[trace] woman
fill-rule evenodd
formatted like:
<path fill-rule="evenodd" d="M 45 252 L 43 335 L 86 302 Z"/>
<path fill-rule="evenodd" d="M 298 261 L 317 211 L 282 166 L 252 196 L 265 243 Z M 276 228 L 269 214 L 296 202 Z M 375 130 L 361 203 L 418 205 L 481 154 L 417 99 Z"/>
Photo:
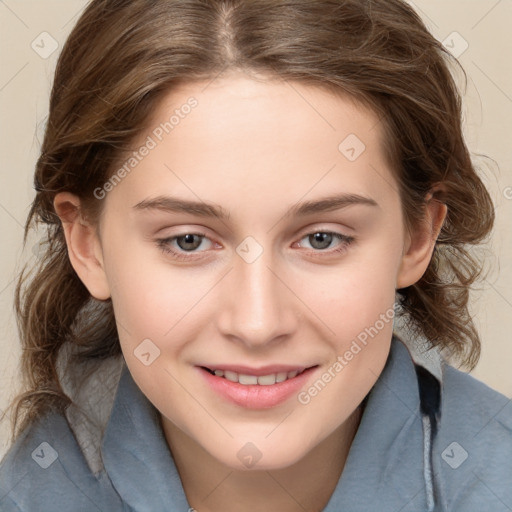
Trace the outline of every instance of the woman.
<path fill-rule="evenodd" d="M 479 339 L 467 308 L 468 291 L 481 266 L 467 251 L 490 233 L 494 218 L 492 202 L 473 165 L 462 135 L 459 98 L 442 47 L 403 1 L 147 1 L 93 0 L 78 21 L 60 56 L 51 97 L 48 125 L 35 175 L 36 197 L 26 226 L 39 219 L 48 225 L 49 249 L 30 282 L 22 278 L 16 293 L 29 389 L 18 401 L 17 437 L 1 466 L 2 510 L 275 510 L 288 511 L 505 510 L 512 507 L 512 414 L 507 398 L 449 365 L 441 353 L 472 367 L 478 359 Z"/>

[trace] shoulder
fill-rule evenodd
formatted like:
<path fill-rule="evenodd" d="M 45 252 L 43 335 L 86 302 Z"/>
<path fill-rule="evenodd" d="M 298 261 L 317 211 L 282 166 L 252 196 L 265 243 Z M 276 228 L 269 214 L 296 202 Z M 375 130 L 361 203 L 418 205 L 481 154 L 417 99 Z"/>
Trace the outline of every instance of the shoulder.
<path fill-rule="evenodd" d="M 471 376 L 449 365 L 445 365 L 443 373 L 441 411 L 438 433 L 433 452 L 433 463 L 439 484 L 444 489 L 445 510 L 512 510 L 512 400 Z"/>
<path fill-rule="evenodd" d="M 512 436 L 512 400 L 501 393 L 491 388 L 481 381 L 468 374 L 449 365 L 445 365 L 443 378 L 442 391 L 443 400 L 442 409 L 442 415 L 445 422 L 451 424 L 455 421 L 460 423 L 464 419 L 463 424 L 459 427 L 471 431 L 478 427 L 478 432 L 485 435 L 485 427 L 491 423 L 498 429 Z"/>
<path fill-rule="evenodd" d="M 105 473 L 92 474 L 65 417 L 55 412 L 50 412 L 30 426 L 20 435 L 4 457 L 0 464 L 0 509 L 4 512 L 16 512 L 68 510 L 79 511 L 101 510 L 118 511 L 126 510 Z"/>

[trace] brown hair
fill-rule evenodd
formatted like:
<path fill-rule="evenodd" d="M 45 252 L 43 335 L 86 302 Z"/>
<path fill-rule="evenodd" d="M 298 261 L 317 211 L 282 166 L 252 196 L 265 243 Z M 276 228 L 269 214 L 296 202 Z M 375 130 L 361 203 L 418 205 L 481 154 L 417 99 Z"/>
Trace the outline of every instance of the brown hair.
<path fill-rule="evenodd" d="M 25 237 L 33 225 L 43 223 L 47 228 L 47 250 L 31 273 L 25 268 L 16 287 L 15 305 L 23 350 L 22 365 L 27 391 L 17 398 L 13 430 L 22 430 L 50 406 L 65 408 L 69 402 L 59 382 L 56 365 L 59 348 L 67 341 L 83 347 L 82 358 L 106 358 L 121 354 L 111 302 L 93 299 L 70 265 L 62 226 L 52 206 L 56 193 L 67 190 L 81 197 L 87 215 L 96 220 L 102 204 L 92 193 L 111 176 L 119 159 L 141 133 L 158 102 L 179 82 L 212 79 L 227 70 L 254 72 L 325 88 L 333 92 L 347 94 L 379 114 L 400 191 L 406 223 L 411 230 L 422 220 L 427 193 L 438 183 L 444 185 L 436 198 L 447 204 L 448 214 L 428 268 L 420 282 L 397 293 L 411 329 L 472 368 L 479 358 L 480 340 L 468 311 L 469 288 L 481 271 L 481 264 L 469 251 L 470 245 L 484 241 L 493 226 L 494 211 L 490 196 L 477 174 L 464 141 L 461 126 L 461 99 L 448 66 L 451 57 L 430 33 L 413 9 L 399 0 L 99 0 L 91 0 L 70 35 L 58 60 L 51 96 L 48 121 L 34 180 L 37 193 L 26 222 Z M 23 424 L 17 423 L 24 410 Z"/>

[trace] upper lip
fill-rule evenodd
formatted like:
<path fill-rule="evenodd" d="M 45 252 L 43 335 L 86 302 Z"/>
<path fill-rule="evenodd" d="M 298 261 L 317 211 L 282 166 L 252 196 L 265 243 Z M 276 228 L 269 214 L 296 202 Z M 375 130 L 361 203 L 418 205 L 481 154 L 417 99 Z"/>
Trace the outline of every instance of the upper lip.
<path fill-rule="evenodd" d="M 296 371 L 299 373 L 312 366 L 284 365 L 277 364 L 273 365 L 269 365 L 257 368 L 242 365 L 218 364 L 212 365 L 201 365 L 213 371 L 217 370 L 232 371 L 239 374 L 261 376 L 279 373 Z"/>

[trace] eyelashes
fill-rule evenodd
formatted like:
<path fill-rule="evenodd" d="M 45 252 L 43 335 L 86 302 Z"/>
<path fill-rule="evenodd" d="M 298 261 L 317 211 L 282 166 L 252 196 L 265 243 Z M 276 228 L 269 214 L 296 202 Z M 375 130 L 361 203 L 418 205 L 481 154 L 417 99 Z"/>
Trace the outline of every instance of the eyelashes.
<path fill-rule="evenodd" d="M 195 253 L 190 253 L 190 251 L 179 251 L 171 247 L 172 242 L 180 240 L 185 239 L 185 244 L 191 244 L 190 238 L 195 237 L 199 237 L 207 240 L 206 234 L 202 233 L 185 233 L 184 234 L 157 240 L 157 243 L 161 250 L 165 253 L 173 255 L 177 259 L 190 260 L 196 258 Z M 188 254 L 193 254 L 193 256 L 186 255 Z M 202 240 L 199 245 L 199 247 L 202 243 Z"/>
<path fill-rule="evenodd" d="M 185 261 L 193 261 L 202 257 L 200 254 L 207 251 L 195 251 L 202 245 L 204 240 L 209 240 L 205 233 L 198 233 L 188 232 L 182 234 L 156 240 L 157 245 L 165 254 L 170 255 L 175 259 Z M 338 232 L 317 230 L 306 234 L 299 240 L 301 241 L 307 238 L 312 248 L 305 251 L 310 255 L 317 256 L 326 256 L 344 253 L 355 240 L 354 236 L 348 236 Z M 329 247 L 337 238 L 339 242 L 335 249 L 321 248 L 315 247 L 312 245 L 322 245 L 326 243 Z M 192 250 L 187 252 L 187 248 Z M 188 245 L 193 247 L 185 247 Z"/>

